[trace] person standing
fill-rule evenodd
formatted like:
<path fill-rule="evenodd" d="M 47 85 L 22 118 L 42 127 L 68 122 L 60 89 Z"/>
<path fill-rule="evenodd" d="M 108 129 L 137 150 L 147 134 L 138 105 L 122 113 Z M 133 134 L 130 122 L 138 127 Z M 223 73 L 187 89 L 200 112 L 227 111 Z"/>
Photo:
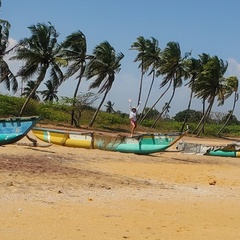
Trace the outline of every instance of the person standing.
<path fill-rule="evenodd" d="M 129 117 L 131 126 L 131 137 L 133 137 L 134 132 L 137 126 L 137 116 L 138 110 L 140 106 L 140 102 L 137 107 L 132 107 L 131 100 L 132 99 L 129 99 L 129 103 L 130 111 Z"/>

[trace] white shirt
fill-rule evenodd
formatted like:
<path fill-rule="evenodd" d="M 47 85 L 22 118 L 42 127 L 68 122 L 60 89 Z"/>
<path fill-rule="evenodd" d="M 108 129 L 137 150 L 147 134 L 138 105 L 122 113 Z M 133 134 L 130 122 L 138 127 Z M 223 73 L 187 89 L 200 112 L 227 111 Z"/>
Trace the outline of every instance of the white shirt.
<path fill-rule="evenodd" d="M 140 104 L 136 107 L 136 111 L 134 113 L 132 110 L 132 106 L 130 101 L 129 103 L 130 111 L 129 118 L 132 119 L 134 120 L 132 121 L 137 121 L 137 116 L 138 110 L 140 106 Z"/>

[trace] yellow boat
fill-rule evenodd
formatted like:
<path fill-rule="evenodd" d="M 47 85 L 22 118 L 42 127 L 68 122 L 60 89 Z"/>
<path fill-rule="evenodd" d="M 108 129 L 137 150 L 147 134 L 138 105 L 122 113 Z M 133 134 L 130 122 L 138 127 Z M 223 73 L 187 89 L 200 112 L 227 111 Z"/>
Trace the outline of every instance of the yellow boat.
<path fill-rule="evenodd" d="M 49 129 L 35 127 L 35 128 L 32 129 L 32 131 L 37 138 L 45 142 L 48 142 L 53 144 L 65 146 L 70 147 L 77 147 L 90 149 L 93 148 L 93 132 L 81 132 L 65 131 L 61 130 Z"/>

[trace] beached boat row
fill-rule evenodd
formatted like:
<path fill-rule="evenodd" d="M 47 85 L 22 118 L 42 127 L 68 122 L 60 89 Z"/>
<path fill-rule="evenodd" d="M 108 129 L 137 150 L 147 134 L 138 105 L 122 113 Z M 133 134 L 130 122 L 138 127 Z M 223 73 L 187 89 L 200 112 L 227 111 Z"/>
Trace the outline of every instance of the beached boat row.
<path fill-rule="evenodd" d="M 164 151 L 182 138 L 187 133 L 175 134 L 141 134 L 134 137 L 130 137 L 122 135 L 111 135 L 92 132 L 82 132 L 41 128 L 35 126 L 40 119 L 40 117 L 32 116 L 34 117 L 20 117 L 1 119 L 0 122 L 0 145 L 4 145 L 14 143 L 18 141 L 28 134 L 31 129 L 33 134 L 39 139 L 45 142 L 58 145 L 69 147 L 92 149 L 97 149 L 111 151 L 115 151 L 127 153 L 144 154 L 149 154 Z"/>
<path fill-rule="evenodd" d="M 180 140 L 187 132 L 176 134 L 153 134 L 151 133 L 141 134 L 134 137 L 130 137 L 119 134 L 103 134 L 95 132 L 81 132 L 64 130 L 41 128 L 35 126 L 42 119 L 38 116 L 32 116 L 30 117 L 17 117 L 0 119 L 0 145 L 12 144 L 20 140 L 28 134 L 31 129 L 33 134 L 39 139 L 45 142 L 68 147 L 92 149 L 96 149 L 121 152 L 126 153 L 132 153 L 146 155 L 164 151 L 174 144 L 178 142 L 177 148 L 179 151 L 212 156 L 235 157 L 240 157 L 240 144 L 235 143 L 220 147 L 211 147 L 200 144 L 186 143 Z"/>

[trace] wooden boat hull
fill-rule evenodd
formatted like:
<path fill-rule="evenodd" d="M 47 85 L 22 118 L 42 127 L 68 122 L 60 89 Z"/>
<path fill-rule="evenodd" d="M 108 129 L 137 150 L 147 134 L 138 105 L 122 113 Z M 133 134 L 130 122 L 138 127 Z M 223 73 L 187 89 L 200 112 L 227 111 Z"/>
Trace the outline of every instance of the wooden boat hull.
<path fill-rule="evenodd" d="M 145 155 L 164 151 L 171 146 L 183 136 L 184 135 L 176 136 L 176 137 L 165 135 L 144 134 L 136 138 L 125 137 L 122 139 L 116 139 L 106 144 L 106 141 L 97 139 L 96 144 L 98 149 L 100 149 L 112 151 L 116 151 L 126 153 L 130 153 L 141 154 Z"/>
<path fill-rule="evenodd" d="M 213 156 L 228 157 L 235 157 L 239 158 L 240 156 L 240 151 L 233 151 L 217 150 L 211 150 L 213 151 L 209 151 L 206 155 Z"/>
<path fill-rule="evenodd" d="M 0 119 L 0 145 L 12 144 L 18 141 L 28 134 L 27 133 L 36 125 L 36 124 L 40 119 L 41 118 L 37 116 L 34 116 L 30 117 L 20 117 L 8 118 Z"/>
<path fill-rule="evenodd" d="M 177 149 L 182 152 L 189 153 L 203 155 L 211 156 L 226 157 L 240 157 L 240 144 L 238 143 L 234 143 L 228 144 L 224 146 L 208 146 L 208 145 L 192 143 L 182 141 L 177 145 Z"/>
<path fill-rule="evenodd" d="M 54 144 L 70 147 L 85 148 L 89 149 L 93 148 L 98 149 L 111 151 L 115 151 L 127 153 L 144 154 L 144 155 L 159 152 L 164 151 L 171 146 L 177 141 L 181 139 L 185 134 L 175 136 L 161 135 L 148 134 L 140 135 L 134 138 L 132 138 L 120 135 L 116 136 L 109 136 L 95 133 L 91 132 L 74 132 L 63 130 L 59 130 L 42 128 L 38 128 L 34 127 L 32 131 L 37 138 L 43 141 Z"/>
<path fill-rule="evenodd" d="M 93 148 L 93 133 L 84 133 L 68 131 L 51 129 L 39 128 L 33 128 L 32 131 L 37 138 L 45 142 L 63 146 L 79 148 L 86 148 L 88 149 Z"/>

